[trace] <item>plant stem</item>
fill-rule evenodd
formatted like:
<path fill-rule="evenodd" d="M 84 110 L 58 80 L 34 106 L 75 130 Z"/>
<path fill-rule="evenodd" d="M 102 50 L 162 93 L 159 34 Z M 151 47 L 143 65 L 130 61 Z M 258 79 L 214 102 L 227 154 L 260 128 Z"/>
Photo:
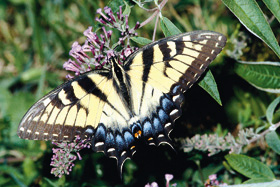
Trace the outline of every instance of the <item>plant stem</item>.
<path fill-rule="evenodd" d="M 197 160 L 194 162 L 197 164 L 199 173 L 201 178 L 201 181 L 204 182 L 204 179 L 202 171 L 200 164 L 200 162 L 201 161 Z"/>
<path fill-rule="evenodd" d="M 271 132 L 271 129 L 269 128 L 267 129 L 260 134 L 258 135 L 260 136 L 257 136 L 248 141 L 248 144 L 250 144 L 258 140 L 262 137 L 264 137 L 267 133 Z M 275 124 L 275 130 L 280 126 L 280 122 L 279 122 Z"/>
<path fill-rule="evenodd" d="M 155 26 L 153 34 L 152 41 L 155 41 L 155 37 L 158 23 L 159 17 L 159 15 L 157 15 L 156 22 L 155 21 Z"/>
<path fill-rule="evenodd" d="M 160 10 L 164 7 L 168 0 L 163 0 L 158 7 L 155 8 L 155 12 L 151 15 L 153 16 L 151 16 L 147 19 L 141 23 L 139 28 L 143 27 L 145 25 L 150 22 L 153 18 L 159 14 Z"/>

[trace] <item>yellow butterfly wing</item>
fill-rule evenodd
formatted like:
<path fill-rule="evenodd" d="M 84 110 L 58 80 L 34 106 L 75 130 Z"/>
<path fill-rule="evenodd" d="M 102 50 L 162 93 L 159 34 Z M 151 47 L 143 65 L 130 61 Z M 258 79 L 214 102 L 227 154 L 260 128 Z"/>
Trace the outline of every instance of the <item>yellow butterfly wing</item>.
<path fill-rule="evenodd" d="M 169 37 L 153 43 L 146 46 L 130 57 L 124 67 L 129 78 L 131 96 L 133 103 L 132 108 L 139 120 L 142 126 L 143 135 L 150 144 L 170 143 L 168 135 L 173 128 L 173 123 L 181 114 L 181 110 L 180 106 L 184 99 L 183 93 L 195 83 L 208 66 L 222 50 L 226 43 L 226 38 L 221 34 L 209 31 L 194 31 L 196 32 L 186 33 Z"/>
<path fill-rule="evenodd" d="M 65 83 L 48 94 L 41 99 L 30 108 L 21 121 L 17 131 L 20 138 L 38 140 L 69 141 L 73 140 L 75 136 L 79 135 L 83 138 L 85 136 L 92 135 L 93 130 L 97 127 L 98 122 L 99 122 L 106 98 L 106 91 L 109 92 L 106 86 L 111 84 L 107 77 L 110 72 L 103 70 L 105 71 L 94 71 L 80 76 Z M 104 88 L 101 92 L 100 88 Z M 85 127 L 91 127 L 86 129 Z"/>

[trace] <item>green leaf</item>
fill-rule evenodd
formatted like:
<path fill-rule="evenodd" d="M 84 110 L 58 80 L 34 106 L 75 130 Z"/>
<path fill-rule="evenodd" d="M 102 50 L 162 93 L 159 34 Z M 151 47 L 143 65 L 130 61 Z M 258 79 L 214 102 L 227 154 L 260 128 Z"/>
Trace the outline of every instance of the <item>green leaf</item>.
<path fill-rule="evenodd" d="M 128 15 L 129 17 L 131 10 L 131 9 L 127 2 L 125 0 L 124 2 L 125 6 L 125 10 L 123 12 L 124 15 Z"/>
<path fill-rule="evenodd" d="M 7 115 L 7 111 L 9 107 L 9 102 L 12 97 L 12 95 L 7 88 L 6 90 L 5 88 L 0 86 L 0 104 L 1 102 L 0 109 L 2 117 L 5 117 Z"/>
<path fill-rule="evenodd" d="M 107 4 L 107 6 L 111 8 L 114 13 L 118 12 L 119 11 L 119 7 L 122 6 L 126 5 L 124 6 L 126 6 L 125 9 L 124 11 L 123 9 L 123 14 L 128 15 L 130 15 L 126 13 L 130 13 L 131 6 L 134 6 L 135 3 L 131 2 L 133 1 L 127 0 L 110 0 Z M 127 9 L 128 7 L 129 9 L 129 10 Z"/>
<path fill-rule="evenodd" d="M 27 92 L 23 92 L 22 90 L 22 92 L 18 92 L 13 95 L 10 99 L 9 101 L 9 105 L 7 109 L 7 115 L 9 115 L 11 119 L 11 125 L 9 129 L 10 135 L 10 142 L 15 144 L 20 143 L 19 139 L 16 133 L 20 121 L 24 115 L 27 111 L 30 106 L 34 103 L 34 96 L 31 94 Z"/>
<path fill-rule="evenodd" d="M 263 0 L 263 1 L 273 14 L 277 19 L 280 23 L 280 10 L 279 12 L 280 8 L 280 1 L 278 0 Z"/>
<path fill-rule="evenodd" d="M 259 178 L 255 179 L 250 179 L 242 183 L 245 184 L 254 184 L 255 182 L 255 185 L 262 186 L 269 186 L 271 185 L 271 181 L 273 180 L 269 180 L 266 178 Z M 280 185 L 280 181 L 277 182 L 278 186 Z M 266 184 L 268 185 L 265 185 Z"/>
<path fill-rule="evenodd" d="M 45 186 L 55 187 L 64 186 L 65 186 L 65 176 L 62 177 L 57 180 L 55 180 L 53 181 L 45 177 L 43 178 L 44 180 L 42 181 L 45 181 Z"/>
<path fill-rule="evenodd" d="M 231 185 L 228 187 L 232 186 L 233 187 L 279 187 L 280 185 L 280 181 L 278 180 L 273 180 L 275 181 L 267 182 L 258 183 L 250 184 L 252 183 L 248 184 L 246 180 L 244 184 L 236 185 Z M 252 179 L 253 180 L 251 181 L 256 181 L 257 183 L 258 179 Z M 251 180 L 251 178 L 249 181 L 248 179 L 249 183 Z M 263 178 L 259 179 L 262 180 L 262 179 Z"/>
<path fill-rule="evenodd" d="M 265 18 L 263 13 L 255 0 L 222 0 L 223 2 L 233 13 L 247 29 L 266 43 L 277 55 L 280 59 L 280 48 L 276 39 L 271 29 L 269 24 Z"/>
<path fill-rule="evenodd" d="M 269 180 L 275 180 L 275 177 L 273 173 L 269 167 L 257 160 L 253 158 L 244 155 L 232 154 L 228 154 L 230 155 L 226 155 L 225 157 L 231 167 L 238 172 L 249 178 L 266 178 Z"/>
<path fill-rule="evenodd" d="M 252 178 L 254 179 L 245 180 L 247 181 L 243 182 L 243 184 L 248 184 L 261 183 L 270 182 L 272 181 L 266 178 Z"/>
<path fill-rule="evenodd" d="M 169 19 L 163 16 L 162 17 L 160 20 L 160 26 L 165 36 L 166 37 L 182 33 Z"/>
<path fill-rule="evenodd" d="M 2 176 L 1 174 L 0 179 L 0 186 L 7 186 L 7 184 L 11 181 L 9 180 L 11 179 L 6 176 Z"/>
<path fill-rule="evenodd" d="M 268 92 L 273 93 L 280 93 L 280 63 L 274 62 L 243 62 L 239 61 L 241 62 L 235 64 L 235 72 L 240 76 L 247 81 L 252 85 L 258 89 Z"/>
<path fill-rule="evenodd" d="M 44 62 L 44 57 L 43 47 L 42 49 L 43 44 L 44 32 L 42 27 L 41 26 L 37 21 L 36 12 L 36 7 L 35 9 L 36 4 L 35 1 L 28 1 L 26 8 L 27 7 L 28 14 L 27 19 L 29 23 L 32 27 L 33 33 L 32 45 L 36 53 L 39 55 L 40 61 Z"/>
<path fill-rule="evenodd" d="M 132 40 L 137 43 L 141 45 L 146 45 L 152 42 L 152 40 L 142 37 L 131 37 Z"/>
<path fill-rule="evenodd" d="M 47 183 L 48 185 L 52 187 L 56 187 L 58 185 L 54 182 L 53 182 L 49 179 L 45 177 L 43 178 Z"/>
<path fill-rule="evenodd" d="M 275 110 L 277 106 L 280 102 L 280 97 L 276 98 L 268 107 L 266 113 L 266 117 L 268 121 L 272 126 L 273 124 L 272 119 L 273 121 L 273 115 Z"/>
<path fill-rule="evenodd" d="M 208 92 L 211 97 L 216 100 L 217 103 L 222 106 L 222 104 L 219 93 L 217 86 L 217 85 L 213 76 L 213 75 L 210 70 L 208 71 L 207 72 L 205 76 L 205 77 L 197 84 L 201 87 L 207 92 Z"/>
<path fill-rule="evenodd" d="M 28 157 L 26 157 L 23 163 L 23 169 L 25 177 L 25 181 L 27 184 L 31 184 L 32 182 L 38 174 L 38 169 L 37 171 L 33 160 Z"/>
<path fill-rule="evenodd" d="M 42 68 L 40 78 L 38 82 L 39 82 L 37 91 L 36 92 L 36 100 L 38 100 L 42 97 L 43 93 L 44 85 L 46 77 L 47 67 L 47 63 L 44 63 L 44 66 Z"/>
<path fill-rule="evenodd" d="M 267 143 L 270 148 L 272 148 L 273 151 L 280 155 L 280 140 L 276 132 L 274 131 L 272 131 L 266 135 L 265 138 Z"/>
<path fill-rule="evenodd" d="M 2 175 L 6 174 L 11 175 L 9 176 L 13 179 L 17 186 L 24 187 L 26 187 L 24 177 L 21 172 L 20 172 L 14 167 L 2 164 L 1 166 L 0 164 L 0 171 L 2 174 Z"/>
<path fill-rule="evenodd" d="M 223 165 L 221 164 L 217 164 L 219 165 L 211 163 L 209 165 L 203 168 L 199 171 L 197 169 L 194 173 L 192 170 L 192 176 L 191 174 L 192 180 L 193 181 L 194 181 L 202 185 L 203 185 L 204 181 L 201 180 L 201 175 L 206 177 L 212 174 L 217 173 L 221 170 L 223 169 Z"/>
<path fill-rule="evenodd" d="M 110 0 L 107 5 L 107 6 L 111 8 L 114 13 L 117 13 L 115 12 L 119 11 L 119 7 L 122 6 L 126 5 L 125 4 L 123 0 Z"/>
<path fill-rule="evenodd" d="M 43 71 L 43 68 L 32 68 L 28 69 L 29 70 L 23 72 L 22 74 L 21 72 L 20 79 L 23 83 L 24 83 L 32 81 L 38 81 Z"/>

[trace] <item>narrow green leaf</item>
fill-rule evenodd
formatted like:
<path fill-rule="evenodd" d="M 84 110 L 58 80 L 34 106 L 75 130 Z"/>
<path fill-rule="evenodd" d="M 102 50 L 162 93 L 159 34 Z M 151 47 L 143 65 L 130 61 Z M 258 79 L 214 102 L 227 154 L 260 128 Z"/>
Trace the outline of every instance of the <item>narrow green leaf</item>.
<path fill-rule="evenodd" d="M 37 172 L 36 167 L 34 161 L 28 157 L 26 158 L 25 159 L 23 163 L 23 169 L 25 177 L 25 182 L 28 184 L 32 183 L 32 182 L 37 175 L 38 175 L 38 170 Z"/>
<path fill-rule="evenodd" d="M 228 154 L 230 155 L 226 155 L 225 157 L 231 167 L 238 172 L 249 178 L 266 178 L 270 180 L 275 180 L 275 177 L 273 173 L 269 167 L 257 160 L 253 158 L 244 155 L 232 154 Z"/>
<path fill-rule="evenodd" d="M 216 82 L 215 81 L 214 77 L 210 70 L 208 70 L 204 78 L 198 83 L 200 87 L 201 87 L 207 92 L 208 92 L 211 97 L 216 100 L 217 103 L 222 106 L 222 104 L 219 93 Z"/>
<path fill-rule="evenodd" d="M 32 28 L 33 30 L 32 41 L 32 45 L 35 50 L 36 53 L 39 54 L 40 60 L 42 63 L 44 60 L 44 54 L 42 46 L 43 46 L 42 41 L 44 33 L 44 32 L 40 24 L 38 24 L 38 22 L 36 18 L 36 5 L 35 1 L 28 1 L 27 6 L 27 12 L 28 14 L 27 19 L 29 24 Z"/>
<path fill-rule="evenodd" d="M 88 23 L 94 25 L 93 19 L 94 20 L 95 20 L 92 13 L 92 10 L 89 10 L 88 7 L 89 5 L 84 3 L 81 1 L 77 1 L 77 5 L 78 3 L 80 10 L 81 8 L 81 14 L 82 14 L 84 19 L 86 19 Z M 51 20 L 49 23 L 52 28 L 56 26 L 55 25 L 54 26 Z"/>
<path fill-rule="evenodd" d="M 12 95 L 9 90 L 0 86 L 0 104 L 1 102 L 0 109 L 2 118 L 6 116 L 7 114 L 7 110 L 9 107 L 10 102 L 9 104 L 9 102 L 12 97 Z"/>
<path fill-rule="evenodd" d="M 241 62 L 235 64 L 235 72 L 240 76 L 247 81 L 252 85 L 258 89 L 268 92 L 273 93 L 280 93 L 280 63 L 274 62 L 243 62 L 239 61 Z"/>
<path fill-rule="evenodd" d="M 273 151 L 280 155 L 280 140 L 276 132 L 274 131 L 272 131 L 266 135 L 265 138 L 267 143 L 269 147 L 271 147 Z"/>
<path fill-rule="evenodd" d="M 277 106 L 280 102 L 280 97 L 276 98 L 268 107 L 266 113 L 266 117 L 268 121 L 272 126 L 273 124 L 272 119 L 273 121 L 273 115 L 275 110 Z"/>
<path fill-rule="evenodd" d="M 12 180 L 6 176 L 2 175 L 0 177 L 0 186 L 4 186 L 10 182 Z"/>
<path fill-rule="evenodd" d="M 146 45 L 152 42 L 152 40 L 142 37 L 131 37 L 132 40 L 137 43 L 141 45 Z"/>
<path fill-rule="evenodd" d="M 43 178 L 47 183 L 47 184 L 51 186 L 52 187 L 56 187 L 58 185 L 54 182 L 53 182 L 49 179 L 45 177 Z"/>
<path fill-rule="evenodd" d="M 36 100 L 41 98 L 43 94 L 45 80 L 46 78 L 47 67 L 47 63 L 44 63 L 44 66 L 42 67 L 41 74 L 39 81 L 38 88 L 36 94 Z"/>
<path fill-rule="evenodd" d="M 273 14 L 277 19 L 280 23 L 280 10 L 279 12 L 280 8 L 280 1 L 278 0 L 263 0 L 263 1 Z"/>
<path fill-rule="evenodd" d="M 131 9 L 127 2 L 125 1 L 123 1 L 125 5 L 125 10 L 123 12 L 124 15 L 128 15 L 129 17 L 131 10 Z"/>
<path fill-rule="evenodd" d="M 17 131 L 18 125 L 23 116 L 31 105 L 34 103 L 34 96 L 31 94 L 27 92 L 21 91 L 22 92 L 17 92 L 10 98 L 6 113 L 10 116 L 11 121 L 11 125 L 9 128 L 10 139 L 10 143 L 14 143 L 16 144 L 20 142 L 16 133 Z M 16 107 L 16 111 L 15 113 L 15 109 Z"/>
<path fill-rule="evenodd" d="M 6 174 L 11 175 L 9 176 L 13 179 L 17 186 L 23 187 L 27 187 L 27 185 L 25 185 L 24 176 L 14 167 L 2 164 L 1 166 L 0 164 L 0 171 L 2 174 L 2 175 Z"/>
<path fill-rule="evenodd" d="M 233 13 L 247 29 L 258 37 L 266 43 L 277 55 L 280 59 L 280 48 L 276 39 L 270 27 L 270 26 L 265 18 L 263 13 L 255 0 L 222 0 L 222 1 Z"/>
<path fill-rule="evenodd" d="M 169 19 L 163 16 L 162 17 L 160 20 L 160 26 L 165 36 L 166 37 L 182 33 Z"/>
<path fill-rule="evenodd" d="M 22 73 L 21 72 L 20 79 L 20 80 L 24 83 L 32 81 L 38 81 L 42 73 L 43 69 L 44 68 L 31 68 L 27 70 Z"/>

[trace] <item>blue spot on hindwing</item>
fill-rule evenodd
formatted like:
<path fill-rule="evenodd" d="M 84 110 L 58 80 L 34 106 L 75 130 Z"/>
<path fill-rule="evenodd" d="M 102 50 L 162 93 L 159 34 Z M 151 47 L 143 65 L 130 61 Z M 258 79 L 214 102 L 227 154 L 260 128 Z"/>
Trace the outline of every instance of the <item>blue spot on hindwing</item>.
<path fill-rule="evenodd" d="M 95 136 L 96 142 L 104 142 L 106 137 L 106 129 L 104 125 L 103 124 L 99 124 L 99 125 L 96 131 Z"/>
<path fill-rule="evenodd" d="M 118 150 L 118 152 L 123 151 L 125 148 L 126 150 L 126 147 L 123 137 L 118 133 L 115 138 L 116 144 L 117 146 L 116 147 Z"/>
<path fill-rule="evenodd" d="M 174 109 L 174 103 L 171 101 L 166 97 L 164 97 L 161 101 L 162 108 L 166 111 L 169 112 L 173 107 Z"/>
<path fill-rule="evenodd" d="M 162 132 L 163 132 L 163 128 L 161 123 L 159 119 L 155 117 L 153 120 L 153 124 L 154 128 L 156 134 L 158 134 Z"/>
<path fill-rule="evenodd" d="M 106 146 L 106 147 L 110 148 L 114 147 L 115 142 L 114 139 L 113 133 L 110 131 L 108 131 L 107 133 L 106 142 L 105 140 Z"/>
<path fill-rule="evenodd" d="M 134 138 L 132 134 L 130 132 L 126 131 L 124 133 L 124 139 L 127 145 L 127 147 L 129 147 L 133 144 L 134 140 Z"/>
<path fill-rule="evenodd" d="M 169 119 L 169 117 L 163 109 L 159 109 L 158 114 L 158 116 L 162 124 L 165 124 Z"/>
<path fill-rule="evenodd" d="M 144 137 L 151 137 L 153 135 L 153 131 L 151 123 L 149 121 L 145 121 L 143 125 L 143 133 Z"/>
<path fill-rule="evenodd" d="M 176 85 L 172 88 L 171 93 L 172 95 L 176 95 L 180 92 L 181 86 L 180 85 Z"/>

